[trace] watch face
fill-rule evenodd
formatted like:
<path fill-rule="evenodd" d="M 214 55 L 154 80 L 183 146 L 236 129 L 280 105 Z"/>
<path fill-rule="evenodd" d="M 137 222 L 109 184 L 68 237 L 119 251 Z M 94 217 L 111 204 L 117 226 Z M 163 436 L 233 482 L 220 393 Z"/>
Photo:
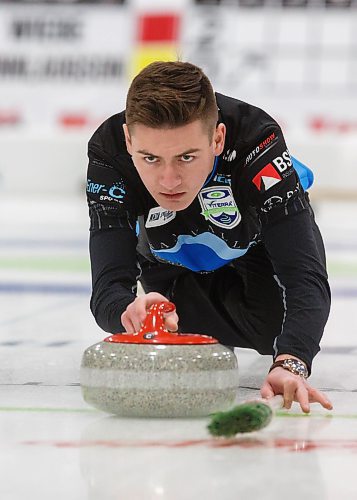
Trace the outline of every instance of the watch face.
<path fill-rule="evenodd" d="M 307 371 L 303 363 L 297 360 L 289 359 L 285 360 L 283 366 L 294 374 L 299 375 L 305 378 L 307 378 Z"/>

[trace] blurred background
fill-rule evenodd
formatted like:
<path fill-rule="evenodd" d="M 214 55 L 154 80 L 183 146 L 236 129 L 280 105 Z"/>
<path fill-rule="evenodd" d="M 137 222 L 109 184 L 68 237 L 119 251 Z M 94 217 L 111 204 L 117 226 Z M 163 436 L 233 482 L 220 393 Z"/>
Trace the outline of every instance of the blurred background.
<path fill-rule="evenodd" d="M 310 165 L 317 175 L 314 196 L 357 199 L 357 178 L 354 174 L 357 125 L 357 0 L 76 0 L 37 2 L 23 1 L 0 2 L 0 191 L 2 195 L 41 196 L 56 195 L 65 196 L 82 194 L 86 165 L 86 143 L 97 126 L 107 117 L 124 109 L 126 92 L 133 76 L 152 60 L 182 59 L 195 63 L 204 69 L 218 91 L 252 103 L 267 110 L 282 126 L 291 152 Z"/>

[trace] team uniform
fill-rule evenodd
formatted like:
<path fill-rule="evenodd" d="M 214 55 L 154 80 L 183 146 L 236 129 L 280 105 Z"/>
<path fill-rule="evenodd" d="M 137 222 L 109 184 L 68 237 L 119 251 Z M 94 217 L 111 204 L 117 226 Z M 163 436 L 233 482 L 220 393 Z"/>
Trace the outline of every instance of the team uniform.
<path fill-rule="evenodd" d="M 136 297 L 136 283 L 140 280 L 146 292 L 155 291 L 163 294 L 175 303 L 179 317 L 179 331 L 213 335 L 226 345 L 253 348 L 263 354 L 289 353 L 303 360 L 311 371 L 312 358 L 317 354 L 330 306 L 330 292 L 327 277 L 323 243 L 310 205 L 307 190 L 314 180 L 311 171 L 290 155 L 278 124 L 261 109 L 241 101 L 216 93 L 220 122 L 225 123 L 227 131 L 224 152 L 216 158 L 211 172 L 194 201 L 184 210 L 175 212 L 159 207 L 144 186 L 127 151 L 122 126 L 125 121 L 125 111 L 111 117 L 102 124 L 90 139 L 88 147 L 89 160 L 87 190 L 90 218 L 90 248 L 93 290 L 91 301 L 91 309 L 100 327 L 111 333 L 124 331 L 119 317 Z"/>

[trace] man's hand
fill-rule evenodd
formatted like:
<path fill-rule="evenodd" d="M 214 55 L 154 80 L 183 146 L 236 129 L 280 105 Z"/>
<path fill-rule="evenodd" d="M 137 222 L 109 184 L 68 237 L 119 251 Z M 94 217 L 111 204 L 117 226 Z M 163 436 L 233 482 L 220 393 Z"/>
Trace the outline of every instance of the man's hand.
<path fill-rule="evenodd" d="M 314 402 L 318 402 L 325 408 L 330 410 L 333 408 L 332 404 L 326 396 L 321 392 L 311 387 L 303 377 L 296 375 L 281 367 L 276 367 L 267 376 L 261 388 L 261 397 L 268 399 L 278 394 L 282 394 L 284 398 L 284 407 L 290 409 L 293 401 L 297 401 L 300 405 L 303 412 L 309 413 L 310 409 L 309 403 Z"/>
<path fill-rule="evenodd" d="M 146 317 L 148 310 L 152 304 L 162 302 L 168 302 L 168 299 L 164 296 L 155 292 L 150 292 L 150 293 L 139 296 L 131 303 L 129 305 L 126 310 L 121 316 L 121 321 L 127 333 L 134 333 L 139 331 Z M 164 320 L 165 328 L 171 331 L 177 331 L 178 325 L 178 318 L 177 313 L 174 311 L 170 313 L 164 314 Z"/>

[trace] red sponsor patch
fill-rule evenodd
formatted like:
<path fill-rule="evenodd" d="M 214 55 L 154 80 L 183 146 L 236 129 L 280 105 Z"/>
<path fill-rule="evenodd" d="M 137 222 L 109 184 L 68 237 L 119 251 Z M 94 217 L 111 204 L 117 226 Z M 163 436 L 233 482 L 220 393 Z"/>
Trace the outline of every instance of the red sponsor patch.
<path fill-rule="evenodd" d="M 266 191 L 276 184 L 282 180 L 282 178 L 278 172 L 275 169 L 271 163 L 269 163 L 254 177 L 252 181 L 255 185 L 259 191 L 264 192 Z"/>

